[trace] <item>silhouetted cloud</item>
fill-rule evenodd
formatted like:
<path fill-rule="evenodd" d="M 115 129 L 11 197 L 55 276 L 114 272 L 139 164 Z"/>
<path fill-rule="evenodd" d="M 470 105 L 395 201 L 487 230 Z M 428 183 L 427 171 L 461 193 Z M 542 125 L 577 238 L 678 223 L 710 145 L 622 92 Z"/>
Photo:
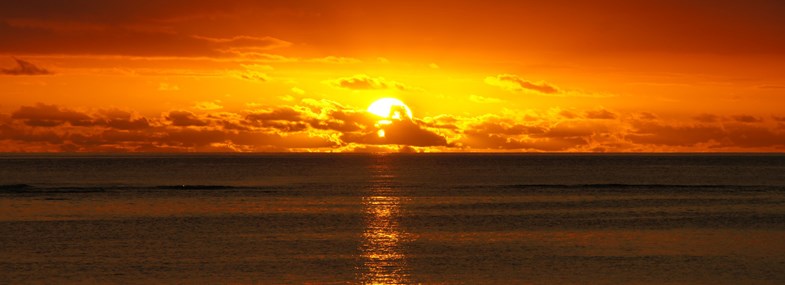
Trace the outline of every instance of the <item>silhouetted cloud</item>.
<path fill-rule="evenodd" d="M 762 118 L 749 115 L 736 115 L 731 117 L 737 122 L 748 123 L 753 123 L 762 122 L 763 120 Z"/>
<path fill-rule="evenodd" d="M 8 68 L 0 69 L 0 74 L 11 75 L 49 75 L 54 73 L 46 69 L 37 66 L 30 62 L 19 59 L 14 59 L 17 65 L 16 67 L 12 68 Z"/>
<path fill-rule="evenodd" d="M 96 125 L 102 125 L 111 128 L 121 130 L 140 130 L 150 128 L 150 124 L 147 118 L 135 115 L 129 112 L 115 109 L 109 110 L 102 110 L 98 112 L 98 118 L 93 119 Z"/>
<path fill-rule="evenodd" d="M 704 123 L 713 123 L 718 121 L 719 120 L 719 116 L 713 114 L 709 114 L 705 113 L 693 117 L 696 121 Z"/>
<path fill-rule="evenodd" d="M 190 126 L 205 126 L 209 123 L 200 119 L 194 114 L 188 111 L 170 111 L 166 118 L 172 122 L 172 125 L 185 127 Z"/>
<path fill-rule="evenodd" d="M 743 148 L 774 147 L 781 147 L 785 146 L 785 133 L 781 132 L 777 132 L 761 126 L 755 126 L 745 123 L 743 124 L 734 124 L 725 126 L 726 136 L 727 139 L 722 141 L 721 146 Z"/>
<path fill-rule="evenodd" d="M 490 85 L 495 86 L 512 91 L 516 91 L 529 90 L 538 92 L 544 94 L 554 94 L 560 92 L 556 87 L 544 82 L 536 83 L 525 80 L 516 75 L 508 74 L 501 74 L 499 75 L 486 77 L 484 82 Z"/>
<path fill-rule="evenodd" d="M 722 129 L 714 126 L 696 125 L 667 125 L 656 122 L 637 122 L 632 125 L 634 129 L 631 133 L 625 136 L 633 143 L 642 144 L 665 145 L 670 146 L 693 146 L 700 143 L 706 143 L 712 141 L 719 141 L 724 137 L 724 133 Z"/>
<path fill-rule="evenodd" d="M 74 126 L 92 126 L 94 123 L 91 117 L 83 113 L 66 109 L 62 109 L 55 105 L 48 105 L 40 103 L 34 106 L 23 106 L 12 114 L 11 118 L 23 120 L 26 125 L 33 126 L 49 127 L 62 125 L 68 123 Z"/>
<path fill-rule="evenodd" d="M 424 129 L 413 121 L 409 120 L 402 120 L 400 121 L 393 121 L 391 124 L 383 126 L 380 129 L 384 131 L 384 136 L 379 136 L 377 130 L 364 133 L 360 132 L 350 133 L 344 133 L 341 138 L 344 142 L 377 145 L 385 145 L 390 144 L 397 145 L 420 146 L 446 146 L 447 142 L 446 138 L 433 132 Z"/>
<path fill-rule="evenodd" d="M 588 114 L 598 110 L 563 110 L 556 108 L 544 111 L 530 110 L 473 116 L 442 115 L 410 120 L 395 120 L 390 124 L 380 124 L 377 117 L 363 110 L 359 110 L 328 100 L 304 99 L 292 106 L 255 106 L 259 109 L 236 112 L 225 112 L 190 110 L 173 110 L 154 117 L 145 117 L 131 111 L 116 109 L 81 111 L 53 105 L 41 104 L 21 107 L 10 114 L 0 114 L 0 151 L 311 151 L 315 149 L 335 151 L 418 151 L 430 148 L 440 150 L 507 151 L 683 151 L 711 149 L 721 151 L 771 151 L 785 148 L 785 130 L 780 122 L 773 124 L 758 120 L 737 120 L 730 117 L 710 123 L 669 122 L 654 114 L 623 114 L 603 109 L 615 116 Z"/>
<path fill-rule="evenodd" d="M 655 120 L 659 118 L 658 116 L 652 113 L 647 112 L 643 112 L 638 114 L 638 118 L 642 120 Z"/>
<path fill-rule="evenodd" d="M 308 125 L 304 120 L 300 112 L 289 107 L 282 107 L 262 112 L 248 114 L 246 117 L 246 121 L 251 125 L 258 127 L 274 128 L 275 129 L 286 132 L 294 132 L 306 130 Z"/>
<path fill-rule="evenodd" d="M 594 119 L 616 119 L 617 115 L 616 114 L 605 109 L 598 109 L 600 110 L 595 110 L 587 111 L 585 115 L 587 117 L 585 118 Z"/>

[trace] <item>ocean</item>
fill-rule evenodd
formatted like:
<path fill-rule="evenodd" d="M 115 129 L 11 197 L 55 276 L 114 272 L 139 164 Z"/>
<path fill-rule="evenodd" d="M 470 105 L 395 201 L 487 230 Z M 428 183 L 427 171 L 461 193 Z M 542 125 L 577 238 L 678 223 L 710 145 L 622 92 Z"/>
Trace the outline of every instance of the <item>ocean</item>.
<path fill-rule="evenodd" d="M 0 154 L 0 284 L 541 284 L 785 284 L 785 155 L 779 154 L 127 154 Z"/>

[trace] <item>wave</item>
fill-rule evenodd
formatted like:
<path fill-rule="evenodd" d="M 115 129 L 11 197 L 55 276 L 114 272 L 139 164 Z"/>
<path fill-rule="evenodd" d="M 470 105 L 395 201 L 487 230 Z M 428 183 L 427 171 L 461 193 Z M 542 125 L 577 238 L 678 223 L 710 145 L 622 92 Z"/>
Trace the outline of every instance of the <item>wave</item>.
<path fill-rule="evenodd" d="M 0 193 L 7 192 L 23 192 L 31 188 L 33 188 L 34 187 L 28 184 L 6 184 L 4 185 L 0 185 Z"/>
<path fill-rule="evenodd" d="M 173 190 L 216 190 L 237 189 L 247 189 L 251 187 L 242 187 L 223 185 L 161 185 L 152 187 L 156 189 Z"/>
<path fill-rule="evenodd" d="M 4 193 L 9 194 L 31 194 L 70 193 L 95 193 L 113 191 L 175 191 L 182 190 L 187 191 L 210 190 L 223 191 L 230 190 L 256 190 L 256 192 L 274 192 L 275 188 L 282 188 L 280 187 L 266 187 L 262 186 L 256 187 L 221 185 L 163 185 L 141 186 L 114 185 L 104 186 L 36 186 L 29 184 L 0 184 L 0 194 Z"/>
<path fill-rule="evenodd" d="M 731 188 L 764 187 L 774 187 L 776 186 L 754 185 L 738 185 L 716 184 L 630 184 L 609 183 L 605 184 L 514 184 L 508 186 L 520 188 L 530 188 L 534 187 L 539 188 L 675 188 Z"/>
<path fill-rule="evenodd" d="M 528 192 L 578 191 L 593 192 L 620 192 L 629 193 L 639 191 L 642 193 L 648 191 L 660 192 L 677 191 L 704 192 L 726 192 L 730 193 L 735 192 L 780 192 L 785 191 L 785 185 L 748 185 L 714 184 L 633 184 L 611 183 L 602 183 L 598 184 L 507 184 L 465 185 L 454 187 L 456 189 L 466 190 L 473 189 L 483 189 L 507 191 L 512 190 L 524 190 Z"/>

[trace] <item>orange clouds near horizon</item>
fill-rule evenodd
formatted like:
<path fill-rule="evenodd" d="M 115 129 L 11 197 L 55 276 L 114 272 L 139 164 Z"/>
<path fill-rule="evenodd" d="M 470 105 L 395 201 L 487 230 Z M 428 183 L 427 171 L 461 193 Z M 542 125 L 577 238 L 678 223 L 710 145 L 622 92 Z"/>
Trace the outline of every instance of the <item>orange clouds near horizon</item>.
<path fill-rule="evenodd" d="M 75 1 L 34 0 L 0 2 L 0 152 L 313 152 L 717 152 L 782 152 L 785 148 L 785 5 L 778 1 L 720 1 L 709 5 L 686 1 L 597 1 L 590 3 L 570 1 L 449 1 L 371 3 L 364 1 L 292 1 L 261 3 L 254 1 Z M 377 118 L 365 111 L 372 102 L 385 97 L 403 100 L 415 114 L 412 120 L 395 121 L 380 138 Z"/>

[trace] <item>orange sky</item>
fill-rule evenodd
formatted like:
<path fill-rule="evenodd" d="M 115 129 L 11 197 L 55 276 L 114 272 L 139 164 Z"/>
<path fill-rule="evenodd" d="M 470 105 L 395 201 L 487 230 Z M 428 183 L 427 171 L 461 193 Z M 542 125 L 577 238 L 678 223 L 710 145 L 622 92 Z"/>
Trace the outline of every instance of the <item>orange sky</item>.
<path fill-rule="evenodd" d="M 0 1 L 0 152 L 97 151 L 459 151 L 752 152 L 785 151 L 785 2 L 779 1 L 626 1 L 304 1 L 165 1 L 135 0 L 95 1 Z M 415 117 L 380 126 L 379 117 L 364 111 L 372 102 L 385 97 L 399 98 L 410 107 Z"/>

